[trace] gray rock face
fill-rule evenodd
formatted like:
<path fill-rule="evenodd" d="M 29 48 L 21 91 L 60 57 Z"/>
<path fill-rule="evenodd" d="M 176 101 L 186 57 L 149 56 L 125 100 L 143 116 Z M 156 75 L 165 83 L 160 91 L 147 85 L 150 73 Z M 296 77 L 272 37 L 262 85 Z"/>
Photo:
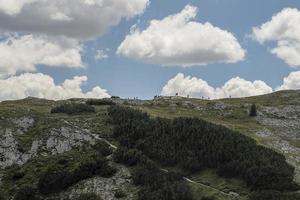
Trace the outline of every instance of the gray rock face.
<path fill-rule="evenodd" d="M 26 131 L 31 127 L 34 125 L 35 120 L 33 118 L 29 117 L 21 117 L 23 118 L 15 119 L 12 121 L 20 128 L 25 131 Z"/>
<path fill-rule="evenodd" d="M 10 166 L 14 164 L 16 164 L 20 165 L 28 161 L 29 159 L 37 154 L 38 144 L 37 142 L 34 142 L 29 152 L 25 153 L 20 152 L 18 148 L 18 144 L 13 135 L 13 131 L 10 129 L 6 129 L 4 130 L 0 130 L 0 167 L 2 168 Z"/>
<path fill-rule="evenodd" d="M 36 156 L 41 153 L 45 154 L 60 154 L 70 150 L 74 147 L 80 146 L 85 143 L 95 144 L 95 137 L 91 134 L 89 130 L 73 127 L 70 123 L 67 127 L 55 128 L 51 129 L 42 134 L 37 138 L 33 140 L 30 150 L 26 152 L 20 150 L 18 142 L 15 136 L 22 135 L 26 135 L 29 128 L 33 126 L 35 122 L 33 118 L 29 117 L 23 117 L 18 119 L 14 119 L 10 120 L 17 126 L 13 128 L 0 128 L 0 168 L 4 168 L 10 166 L 14 164 L 21 165 L 25 163 L 30 159 Z"/>
<path fill-rule="evenodd" d="M 68 190 L 60 194 L 61 199 L 62 198 L 67 196 L 70 198 L 68 199 L 73 199 L 83 193 L 94 193 L 98 195 L 103 199 L 108 200 L 116 200 L 118 199 L 114 196 L 116 190 L 120 189 L 126 192 L 129 188 L 132 181 L 131 179 L 131 175 L 128 169 L 125 167 L 121 165 L 114 163 L 110 163 L 118 170 L 117 172 L 113 177 L 109 178 L 96 177 L 86 180 L 82 181 L 77 184 L 73 186 Z M 126 196 L 127 197 L 121 199 L 128 200 L 133 199 L 133 194 L 131 193 Z"/>
<path fill-rule="evenodd" d="M 70 150 L 74 147 L 83 145 L 83 142 L 87 142 L 91 144 L 95 144 L 95 140 L 90 131 L 86 130 L 81 130 L 75 129 L 68 127 L 63 127 L 59 129 L 53 129 L 51 130 L 48 138 L 46 141 L 45 147 L 47 151 L 51 151 L 51 154 L 60 154 Z"/>

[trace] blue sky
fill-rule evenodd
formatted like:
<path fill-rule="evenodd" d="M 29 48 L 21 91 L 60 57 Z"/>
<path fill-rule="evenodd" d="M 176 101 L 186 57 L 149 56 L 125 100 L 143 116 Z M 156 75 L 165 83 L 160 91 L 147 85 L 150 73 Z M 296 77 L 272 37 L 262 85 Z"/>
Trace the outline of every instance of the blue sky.
<path fill-rule="evenodd" d="M 152 98 L 154 95 L 159 94 L 168 81 L 180 73 L 201 79 L 207 81 L 211 87 L 222 87 L 226 81 L 235 77 L 239 77 L 249 81 L 261 80 L 271 87 L 274 88 L 281 85 L 284 77 L 286 77 L 292 72 L 297 70 L 297 66 L 291 67 L 286 62 L 269 51 L 276 46 L 276 41 L 271 42 L 267 42 L 263 45 L 247 36 L 252 33 L 252 28 L 260 26 L 270 20 L 272 16 L 278 13 L 285 8 L 300 8 L 300 2 L 295 0 L 272 0 L 268 1 L 254 0 L 183 0 L 179 1 L 169 0 L 151 0 L 149 5 L 142 14 L 126 19 L 122 18 L 119 24 L 107 28 L 104 34 L 93 38 L 92 40 L 81 42 L 84 50 L 81 56 L 86 68 L 50 67 L 46 65 L 38 65 L 35 74 L 39 72 L 51 76 L 54 80 L 56 84 L 61 84 L 66 79 L 71 79 L 75 76 L 87 76 L 88 80 L 82 87 L 84 92 L 90 90 L 95 86 L 99 86 L 106 89 L 110 95 L 118 95 L 124 97 Z M 130 32 L 130 29 L 135 23 L 140 30 L 144 30 L 149 26 L 149 22 L 154 19 L 160 20 L 172 14 L 178 13 L 188 4 L 198 8 L 198 13 L 194 21 L 201 23 L 209 22 L 214 26 L 232 33 L 238 41 L 240 45 L 247 52 L 244 60 L 234 63 L 214 63 L 203 66 L 193 66 L 189 67 L 173 66 L 163 66 L 163 64 L 147 64 L 140 60 L 131 59 L 121 55 L 116 54 L 118 47 Z M 95 60 L 95 55 L 97 50 L 104 50 L 108 57 L 100 60 Z M 21 75 L 24 71 L 19 71 L 14 75 Z"/>
<path fill-rule="evenodd" d="M 59 82 L 78 74 L 87 75 L 89 79 L 84 88 L 88 89 L 96 85 L 100 85 L 105 88 L 112 94 L 124 97 L 129 97 L 152 98 L 155 94 L 159 94 L 161 89 L 166 83 L 170 79 L 180 72 L 207 80 L 212 86 L 221 86 L 229 79 L 236 76 L 239 76 L 248 80 L 263 80 L 270 85 L 274 87 L 281 85 L 283 77 L 284 77 L 294 70 L 275 56 L 270 54 L 267 47 L 245 37 L 252 32 L 252 27 L 257 26 L 271 19 L 272 16 L 286 7 L 300 7 L 300 2 L 289 0 L 275 0 L 269 1 L 253 0 L 249 1 L 231 0 L 203 0 L 192 1 L 152 0 L 150 5 L 142 16 L 126 21 L 111 29 L 102 37 L 87 45 L 87 50 L 84 60 L 88 64 L 88 68 L 83 70 L 41 68 L 42 72 L 52 75 Z M 210 22 L 214 25 L 234 33 L 243 47 L 247 50 L 246 60 L 233 64 L 211 64 L 207 66 L 195 66 L 185 69 L 181 67 L 168 67 L 157 65 L 146 64 L 119 56 L 115 54 L 117 48 L 129 32 L 131 26 L 141 21 L 140 27 L 146 27 L 151 19 L 161 19 L 171 14 L 179 13 L 187 4 L 196 6 L 200 9 L 196 21 L 205 22 Z M 101 61 L 95 62 L 93 49 L 105 49 L 110 48 L 109 58 Z"/>

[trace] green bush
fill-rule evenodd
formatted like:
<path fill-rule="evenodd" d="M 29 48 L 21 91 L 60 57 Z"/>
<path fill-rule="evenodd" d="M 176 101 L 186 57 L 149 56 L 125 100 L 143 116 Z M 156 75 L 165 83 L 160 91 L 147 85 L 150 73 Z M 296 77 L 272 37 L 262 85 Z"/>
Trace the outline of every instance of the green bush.
<path fill-rule="evenodd" d="M 93 147 L 100 155 L 105 157 L 110 155 L 114 152 L 113 151 L 108 144 L 107 144 L 102 141 L 97 141 L 95 145 Z"/>
<path fill-rule="evenodd" d="M 256 117 L 257 115 L 257 108 L 255 104 L 252 104 L 249 112 L 249 116 L 252 117 Z"/>
<path fill-rule="evenodd" d="M 139 151 L 135 149 L 129 149 L 125 147 L 119 147 L 115 153 L 114 154 L 114 159 L 116 162 L 124 164 L 128 166 L 133 166 L 137 164 L 140 160 L 142 156 L 142 152 Z"/>
<path fill-rule="evenodd" d="M 29 186 L 25 186 L 21 188 L 20 188 L 15 195 L 13 199 L 14 200 L 39 200 L 39 199 L 36 195 L 36 190 L 35 190 Z"/>
<path fill-rule="evenodd" d="M 109 99 L 90 99 L 86 101 L 86 104 L 91 105 L 115 105 L 116 103 Z"/>
<path fill-rule="evenodd" d="M 115 192 L 114 196 L 118 199 L 122 198 L 127 196 L 127 195 L 123 190 L 119 189 L 118 188 Z"/>
<path fill-rule="evenodd" d="M 101 157 L 98 155 L 93 155 L 95 156 L 88 157 L 84 160 L 71 172 L 62 170 L 58 171 L 53 169 L 49 169 L 44 173 L 40 176 L 38 186 L 40 193 L 45 194 L 57 193 L 80 181 L 85 179 L 90 178 L 96 175 L 99 175 L 103 177 L 109 177 L 113 175 L 116 171 L 115 169 L 108 165 L 107 159 Z"/>
<path fill-rule="evenodd" d="M 65 171 L 61 171 L 57 172 L 49 170 L 43 174 L 42 175 L 39 179 L 38 187 L 40 192 L 41 193 L 47 195 L 47 194 L 56 193 L 61 191 L 68 187 L 72 182 L 72 176 L 69 172 Z"/>
<path fill-rule="evenodd" d="M 51 113 L 62 113 L 71 114 L 80 113 L 91 112 L 95 112 L 95 108 L 93 106 L 81 103 L 66 103 L 68 104 L 63 104 L 58 106 L 51 109 Z"/>
<path fill-rule="evenodd" d="M 76 200 L 101 200 L 101 198 L 94 193 L 87 193 L 83 194 L 79 195 L 80 196 L 75 199 Z"/>

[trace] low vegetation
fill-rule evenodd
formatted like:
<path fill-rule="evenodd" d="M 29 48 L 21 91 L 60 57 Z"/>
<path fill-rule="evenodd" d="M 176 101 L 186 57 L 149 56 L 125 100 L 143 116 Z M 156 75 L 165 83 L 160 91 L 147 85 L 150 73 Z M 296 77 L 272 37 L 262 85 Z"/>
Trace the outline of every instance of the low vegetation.
<path fill-rule="evenodd" d="M 67 103 L 55 107 L 51 109 L 51 113 L 60 113 L 71 114 L 80 113 L 95 112 L 95 108 L 92 106 L 87 104 L 79 103 Z"/>
<path fill-rule="evenodd" d="M 110 99 L 88 99 L 86 102 L 86 104 L 91 105 L 97 105 L 95 106 L 100 105 L 113 105 L 117 104 Z"/>

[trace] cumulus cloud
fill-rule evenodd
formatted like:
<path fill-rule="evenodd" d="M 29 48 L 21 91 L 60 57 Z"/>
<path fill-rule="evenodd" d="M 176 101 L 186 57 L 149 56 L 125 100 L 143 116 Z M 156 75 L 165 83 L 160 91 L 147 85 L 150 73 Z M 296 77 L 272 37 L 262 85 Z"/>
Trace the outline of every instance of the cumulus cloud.
<path fill-rule="evenodd" d="M 225 83 L 222 87 L 216 88 L 212 87 L 204 80 L 189 76 L 185 76 L 181 73 L 179 73 L 166 84 L 161 91 L 161 95 L 168 96 L 174 96 L 177 92 L 179 96 L 185 96 L 189 95 L 190 97 L 199 98 L 203 98 L 201 97 L 215 99 L 233 97 L 233 98 L 260 95 L 270 93 L 274 90 L 262 81 L 257 81 L 251 82 L 238 77 L 231 79 Z"/>
<path fill-rule="evenodd" d="M 142 31 L 138 29 L 133 29 L 129 35 L 127 35 L 125 39 L 118 48 L 117 54 L 130 58 L 143 61 L 149 63 L 168 65 L 184 66 L 183 67 L 195 65 L 206 65 L 210 63 L 235 63 L 244 59 L 245 55 L 245 51 L 241 46 L 233 34 L 227 31 L 214 26 L 208 22 L 204 23 L 201 23 L 194 21 L 197 14 L 197 8 L 193 6 L 187 5 L 181 12 L 174 15 L 171 15 L 161 20 L 151 20 L 149 27 Z"/>
<path fill-rule="evenodd" d="M 27 71 L 34 71 L 36 70 L 35 66 L 40 64 L 52 66 L 56 67 L 60 66 L 73 67 L 83 67 L 83 65 L 80 53 L 81 53 L 81 48 L 76 41 L 74 45 L 63 45 L 46 37 L 42 37 L 30 35 L 24 35 L 26 36 L 17 37 L 11 36 L 6 39 L 0 43 L 0 53 L 1 57 L 0 62 L 0 76 L 14 75 L 18 72 Z"/>
<path fill-rule="evenodd" d="M 109 27 L 117 25 L 123 18 L 130 18 L 143 13 L 149 2 L 149 0 L 128 0 L 124 1 L 120 0 L 0 0 L 0 30 L 12 32 L 23 32 L 44 34 L 51 35 L 62 35 L 68 37 L 80 39 L 92 39 L 103 34 Z"/>
<path fill-rule="evenodd" d="M 72 79 L 67 79 L 61 85 L 56 85 L 52 77 L 40 73 L 34 74 L 30 73 L 26 73 L 19 76 L 14 76 L 6 79 L 0 80 L 0 101 L 5 100 L 10 100 L 21 99 L 29 96 L 33 97 L 50 99 L 57 100 L 72 98 L 101 98 L 110 97 L 106 90 L 98 86 L 93 88 L 91 91 L 84 93 L 81 88 L 82 84 L 87 81 L 87 76 L 76 76 Z"/>
<path fill-rule="evenodd" d="M 289 65 L 293 67 L 300 67 L 300 25 L 299 27 L 300 21 L 300 11 L 295 8 L 286 8 L 277 14 L 273 16 L 271 20 L 263 24 L 259 27 L 253 27 L 253 37 L 261 43 L 264 43 L 269 41 L 273 41 L 277 42 L 277 46 L 270 51 Z"/>
<path fill-rule="evenodd" d="M 124 1 L 116 0 L 7 0 L 0 0 L 0 53 L 1 57 L 0 64 L 0 77 L 4 77 L 14 75 L 18 72 L 31 72 L 35 70 L 37 65 L 41 64 L 49 66 L 60 67 L 83 67 L 81 55 L 83 42 L 96 38 L 102 35 L 107 31 L 109 27 L 117 25 L 123 18 L 130 18 L 143 13 L 150 0 L 128 0 Z"/>
<path fill-rule="evenodd" d="M 290 73 L 287 77 L 284 78 L 283 83 L 280 87 L 277 88 L 277 90 L 295 90 L 300 89 L 300 71 L 298 71 Z"/>
<path fill-rule="evenodd" d="M 221 88 L 217 88 L 217 96 L 218 98 L 222 98 L 233 97 L 233 98 L 244 97 L 260 95 L 267 94 L 273 92 L 273 89 L 264 82 L 265 81 L 257 80 L 253 81 L 253 82 L 245 80 L 239 77 L 237 77 L 231 79 L 224 84 Z"/>

